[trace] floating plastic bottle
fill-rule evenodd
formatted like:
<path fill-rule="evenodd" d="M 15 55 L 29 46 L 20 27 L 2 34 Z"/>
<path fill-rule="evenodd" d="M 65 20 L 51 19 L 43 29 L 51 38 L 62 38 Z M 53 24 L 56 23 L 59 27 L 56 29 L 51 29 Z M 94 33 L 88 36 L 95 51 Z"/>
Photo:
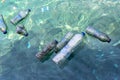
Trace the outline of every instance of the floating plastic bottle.
<path fill-rule="evenodd" d="M 50 57 L 51 53 L 55 50 L 54 49 L 58 43 L 58 42 L 59 41 L 55 40 L 53 41 L 46 46 L 45 47 L 42 51 L 37 53 L 36 56 L 39 60 L 43 61 L 46 60 L 47 57 Z"/>
<path fill-rule="evenodd" d="M 15 25 L 16 24 L 22 20 L 28 15 L 31 10 L 30 9 L 26 9 L 28 10 L 20 11 L 12 20 L 11 18 L 11 23 Z"/>
<path fill-rule="evenodd" d="M 59 52 L 58 53 L 52 60 L 57 64 L 60 65 L 64 63 L 70 56 L 75 49 L 77 46 L 78 48 L 78 46 L 83 40 L 84 35 L 85 37 L 85 33 L 83 32 L 80 34 L 75 34 L 65 47 Z"/>
<path fill-rule="evenodd" d="M 64 47 L 69 41 L 73 36 L 73 33 L 72 32 L 68 32 L 65 36 L 57 45 L 55 51 L 56 53 Z"/>
<path fill-rule="evenodd" d="M 4 20 L 3 15 L 0 15 L 0 29 L 3 33 L 4 34 L 8 33 L 7 32 L 7 25 L 6 25 Z"/>
<path fill-rule="evenodd" d="M 19 34 L 26 36 L 28 36 L 28 33 L 25 28 L 24 25 L 18 25 L 16 28 L 16 32 Z"/>
<path fill-rule="evenodd" d="M 107 43 L 111 42 L 111 40 L 108 35 L 102 32 L 97 30 L 94 28 L 89 26 L 89 27 L 86 28 L 86 33 L 98 39 L 103 42 L 109 42 Z"/>

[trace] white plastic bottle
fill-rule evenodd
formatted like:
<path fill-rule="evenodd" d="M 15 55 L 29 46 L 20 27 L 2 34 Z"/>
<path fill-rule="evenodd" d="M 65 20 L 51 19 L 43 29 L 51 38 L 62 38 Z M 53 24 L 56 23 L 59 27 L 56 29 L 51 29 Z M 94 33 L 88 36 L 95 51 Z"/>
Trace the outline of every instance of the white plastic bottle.
<path fill-rule="evenodd" d="M 82 42 L 83 38 L 85 35 L 85 33 L 83 32 L 80 34 L 75 34 L 65 47 L 52 59 L 55 63 L 59 65 L 65 62 L 67 58 L 68 60 L 69 57 L 78 45 Z"/>

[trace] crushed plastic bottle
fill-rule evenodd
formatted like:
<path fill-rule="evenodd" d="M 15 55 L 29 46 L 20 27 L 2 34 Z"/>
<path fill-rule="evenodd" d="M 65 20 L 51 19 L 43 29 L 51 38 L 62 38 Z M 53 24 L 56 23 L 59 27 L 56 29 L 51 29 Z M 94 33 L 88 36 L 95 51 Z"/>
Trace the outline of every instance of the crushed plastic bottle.
<path fill-rule="evenodd" d="M 16 24 L 18 23 L 26 17 L 29 13 L 30 12 L 32 11 L 29 9 L 21 11 L 12 19 L 11 18 L 11 23 L 15 25 Z"/>
<path fill-rule="evenodd" d="M 56 53 L 64 47 L 69 41 L 73 36 L 73 33 L 72 32 L 68 32 L 65 36 L 57 45 L 55 51 Z"/>
<path fill-rule="evenodd" d="M 25 28 L 24 25 L 17 25 L 16 30 L 17 33 L 23 35 L 24 36 L 28 36 L 28 33 Z"/>
<path fill-rule="evenodd" d="M 39 60 L 44 61 L 49 57 L 50 57 L 51 53 L 55 50 L 54 49 L 58 43 L 58 41 L 57 40 L 53 40 L 53 41 L 48 44 L 48 45 L 44 47 L 42 51 L 37 53 L 36 56 Z"/>
<path fill-rule="evenodd" d="M 85 34 L 83 31 L 81 34 L 75 34 L 65 47 L 59 52 L 58 53 L 55 57 L 54 56 L 52 60 L 54 60 L 52 61 L 59 65 L 63 64 L 70 56 L 77 46 L 83 41 L 83 36 L 84 38 Z"/>
<path fill-rule="evenodd" d="M 3 33 L 4 34 L 8 33 L 7 32 L 7 25 L 6 25 L 4 20 L 3 15 L 0 15 L 0 29 Z"/>
<path fill-rule="evenodd" d="M 111 40 L 108 35 L 100 31 L 99 31 L 96 29 L 90 26 L 89 25 L 86 29 L 86 33 L 98 39 L 103 42 L 107 42 L 110 43 L 111 41 Z"/>

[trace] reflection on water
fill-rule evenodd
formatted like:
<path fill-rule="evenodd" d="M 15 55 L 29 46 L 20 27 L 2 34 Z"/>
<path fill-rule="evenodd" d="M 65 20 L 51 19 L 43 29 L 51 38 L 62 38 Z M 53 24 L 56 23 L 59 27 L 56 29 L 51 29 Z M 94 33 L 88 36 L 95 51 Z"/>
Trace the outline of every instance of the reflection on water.
<path fill-rule="evenodd" d="M 119 80 L 120 78 L 120 61 L 119 63 L 120 57 L 120 53 L 119 55 L 120 49 L 119 42 L 120 38 L 119 33 L 120 35 L 120 1 L 118 0 L 78 0 L 41 0 L 37 1 L 31 0 L 1 0 L 0 3 L 0 10 L 1 14 L 3 14 L 5 20 L 8 26 L 8 33 L 4 36 L 1 31 L 0 36 L 0 80 L 55 80 L 108 80 Z M 40 61 L 36 59 L 35 54 L 42 49 L 45 44 L 53 40 L 53 39 L 57 39 L 59 42 L 63 36 L 69 31 L 71 31 L 79 33 L 85 30 L 88 25 L 93 26 L 99 30 L 104 32 L 108 34 L 112 40 L 111 43 L 103 43 L 98 40 L 87 35 L 86 38 L 84 47 L 76 51 L 75 54 L 76 54 L 63 69 L 61 69 L 50 59 L 44 63 L 38 62 Z M 32 9 L 30 14 L 25 20 L 20 23 L 24 24 L 30 36 L 26 37 L 25 37 L 15 33 L 16 27 L 10 23 L 10 19 L 20 11 L 23 10 L 28 9 L 28 8 Z M 52 58 L 56 55 L 54 54 L 53 54 L 51 58 Z"/>

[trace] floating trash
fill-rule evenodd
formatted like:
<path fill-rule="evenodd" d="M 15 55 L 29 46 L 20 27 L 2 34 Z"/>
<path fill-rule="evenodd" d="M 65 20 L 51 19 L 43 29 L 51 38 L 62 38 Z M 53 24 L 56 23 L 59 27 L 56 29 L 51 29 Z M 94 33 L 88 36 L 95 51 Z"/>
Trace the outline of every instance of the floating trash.
<path fill-rule="evenodd" d="M 57 64 L 60 65 L 64 64 L 64 63 L 69 57 L 78 45 L 82 42 L 83 38 L 85 35 L 86 34 L 82 32 L 81 34 L 75 34 L 65 47 L 58 53 L 57 54 L 52 60 Z"/>
<path fill-rule="evenodd" d="M 18 25 L 16 29 L 16 32 L 19 34 L 26 36 L 28 36 L 28 33 L 25 28 L 24 25 Z"/>
<path fill-rule="evenodd" d="M 28 10 L 20 11 L 12 20 L 11 18 L 11 23 L 15 25 L 16 24 L 20 22 L 22 20 L 28 15 L 31 10 L 30 9 L 26 9 Z"/>
<path fill-rule="evenodd" d="M 4 34 L 8 33 L 7 32 L 7 25 L 6 25 L 4 20 L 3 15 L 0 15 L 0 29 L 3 33 Z"/>
<path fill-rule="evenodd" d="M 50 57 L 51 53 L 55 50 L 54 49 L 58 43 L 58 41 L 57 40 L 53 40 L 53 41 L 48 44 L 48 45 L 44 47 L 42 51 L 37 53 L 36 56 L 39 60 L 43 62 L 44 61 L 49 57 Z"/>
<path fill-rule="evenodd" d="M 107 43 L 111 42 L 111 40 L 108 35 L 95 29 L 95 28 L 89 26 L 88 28 L 87 26 L 86 33 L 98 39 L 103 42 L 109 42 Z"/>

